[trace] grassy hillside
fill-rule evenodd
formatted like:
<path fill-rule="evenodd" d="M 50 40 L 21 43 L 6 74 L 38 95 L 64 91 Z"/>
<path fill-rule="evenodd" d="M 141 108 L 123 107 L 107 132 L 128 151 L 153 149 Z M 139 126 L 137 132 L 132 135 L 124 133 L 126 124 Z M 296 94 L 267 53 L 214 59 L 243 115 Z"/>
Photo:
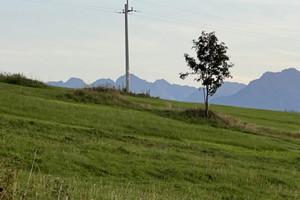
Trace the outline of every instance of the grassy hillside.
<path fill-rule="evenodd" d="M 300 199 L 300 114 L 218 106 L 211 107 L 214 113 L 210 119 L 203 118 L 198 105 L 123 94 L 116 90 L 93 89 L 75 90 L 50 87 L 42 85 L 28 85 L 21 82 L 8 82 L 0 76 L 0 189 L 0 200 L 5 199 Z"/>

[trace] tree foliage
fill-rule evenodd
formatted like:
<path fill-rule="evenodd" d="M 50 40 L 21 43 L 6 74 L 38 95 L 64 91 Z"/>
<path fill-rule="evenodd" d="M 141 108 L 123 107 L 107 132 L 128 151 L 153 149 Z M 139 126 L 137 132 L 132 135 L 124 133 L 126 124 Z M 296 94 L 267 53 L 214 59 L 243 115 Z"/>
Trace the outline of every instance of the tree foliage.
<path fill-rule="evenodd" d="M 197 58 L 191 57 L 188 53 L 184 54 L 185 59 L 191 71 L 184 73 L 180 73 L 180 78 L 184 79 L 185 78 L 190 75 L 194 75 L 198 76 L 194 79 L 201 84 L 204 88 L 204 97 L 206 108 L 206 115 L 208 115 L 208 102 L 209 96 L 213 96 L 216 92 L 218 88 L 222 85 L 225 78 L 231 78 L 229 69 L 234 65 L 230 62 L 230 58 L 226 54 L 228 49 L 224 42 L 219 43 L 217 38 L 214 32 L 209 33 L 203 32 L 202 33 L 198 40 L 193 40 L 193 45 L 192 49 L 196 50 Z"/>

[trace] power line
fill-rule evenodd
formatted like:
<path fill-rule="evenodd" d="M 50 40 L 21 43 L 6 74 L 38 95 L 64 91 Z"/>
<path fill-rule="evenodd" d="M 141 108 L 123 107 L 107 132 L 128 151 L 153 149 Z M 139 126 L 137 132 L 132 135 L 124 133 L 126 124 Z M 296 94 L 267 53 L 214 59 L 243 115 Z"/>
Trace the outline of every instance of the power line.
<path fill-rule="evenodd" d="M 84 4 L 74 3 L 61 1 L 51 0 L 43 1 L 45 0 L 25 0 L 25 1 L 33 3 L 49 5 L 54 6 L 64 7 L 75 8 L 88 10 L 95 11 L 100 11 L 105 12 L 114 13 L 114 8 L 101 6 L 95 6 Z"/>
<path fill-rule="evenodd" d="M 282 37 L 273 36 L 269 36 L 264 34 L 259 34 L 247 31 L 248 32 L 235 29 L 233 29 L 223 26 L 214 25 L 196 22 L 188 20 L 181 19 L 163 16 L 161 15 L 146 13 L 142 12 L 144 13 L 142 15 L 138 15 L 138 17 L 142 17 L 150 19 L 155 20 L 163 21 L 172 23 L 184 25 L 192 27 L 201 27 L 206 26 L 204 27 L 214 28 L 212 29 L 223 31 L 240 35 L 253 37 L 263 39 L 273 40 L 285 42 L 300 42 L 300 40 Z"/>
<path fill-rule="evenodd" d="M 134 0 L 134 1 L 146 4 L 152 5 L 158 7 L 162 7 L 174 10 L 191 14 L 204 16 L 224 20 L 235 22 L 242 24 L 246 24 L 258 26 L 265 28 L 270 28 L 278 30 L 292 32 L 296 33 L 300 33 L 300 30 L 297 30 L 285 28 L 262 24 L 255 22 L 246 21 L 240 20 L 233 18 L 226 17 L 209 14 L 205 13 L 197 12 L 194 11 L 181 8 L 173 7 L 168 5 L 164 5 L 159 3 L 154 3 L 149 1 L 143 0 Z"/>
<path fill-rule="evenodd" d="M 262 34 L 252 33 L 254 32 L 243 31 L 222 26 L 208 24 L 196 22 L 189 20 L 174 18 L 155 14 L 151 13 L 144 13 L 143 11 L 142 15 L 137 16 L 147 18 L 149 19 L 162 21 L 179 24 L 194 27 L 204 26 L 218 30 L 225 31 L 231 33 L 247 36 L 258 38 L 278 41 L 291 42 L 300 42 L 300 40 L 290 38 L 273 36 L 269 36 Z M 50 0 L 26 0 L 24 1 L 35 3 L 43 4 L 47 5 L 64 7 L 84 9 L 86 10 L 106 12 L 111 13 L 115 13 L 115 9 L 111 7 L 99 6 L 94 6 L 85 4 L 77 3 L 73 3 L 64 1 Z M 214 15 L 206 14 L 201 13 L 188 10 L 151 2 L 144 0 L 135 0 L 133 1 L 149 4 L 155 6 L 176 10 L 181 12 L 190 13 L 197 15 L 202 15 L 210 17 L 213 17 L 225 20 L 235 21 L 240 23 L 260 26 L 267 27 L 279 30 L 293 32 L 300 32 L 300 31 L 294 30 L 265 25 L 257 23 L 248 22 L 244 22 L 240 20 L 232 19 Z"/>

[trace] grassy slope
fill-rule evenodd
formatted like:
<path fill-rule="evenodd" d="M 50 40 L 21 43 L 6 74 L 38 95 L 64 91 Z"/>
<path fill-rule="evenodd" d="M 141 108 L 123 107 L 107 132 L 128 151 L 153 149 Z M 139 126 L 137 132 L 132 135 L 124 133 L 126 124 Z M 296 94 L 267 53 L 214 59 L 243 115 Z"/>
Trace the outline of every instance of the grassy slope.
<path fill-rule="evenodd" d="M 300 114 L 216 106 L 212 106 L 213 110 L 229 115 L 225 121 L 233 120 L 232 127 L 219 122 L 187 116 L 185 110 L 200 105 L 114 94 L 114 102 L 111 106 L 108 99 L 102 104 L 76 102 L 64 96 L 72 90 L 57 88 L 39 88 L 25 87 L 0 83 L 0 186 L 5 190 L 0 193 L 0 199 L 25 196 L 25 199 L 66 199 L 67 195 L 74 199 L 269 199 L 300 199 L 300 142 L 299 138 L 300 124 Z"/>

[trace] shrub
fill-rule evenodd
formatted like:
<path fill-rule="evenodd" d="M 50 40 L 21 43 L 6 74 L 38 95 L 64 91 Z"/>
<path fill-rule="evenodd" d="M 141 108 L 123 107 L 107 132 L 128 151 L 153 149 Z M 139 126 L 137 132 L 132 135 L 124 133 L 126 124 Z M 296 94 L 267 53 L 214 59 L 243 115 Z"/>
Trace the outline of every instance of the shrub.
<path fill-rule="evenodd" d="M 70 99 L 72 99 L 78 102 L 90 103 L 99 104 L 120 104 L 122 101 L 120 97 L 121 91 L 113 88 L 99 86 L 99 87 L 86 88 L 80 89 L 76 89 L 71 92 L 66 94 L 65 96 Z"/>
<path fill-rule="evenodd" d="M 22 74 L 0 74 L 0 82 L 4 82 L 5 83 L 19 85 L 29 87 L 40 88 L 44 88 L 48 87 L 48 86 L 41 82 L 36 80 L 32 80 L 27 78 Z"/>

